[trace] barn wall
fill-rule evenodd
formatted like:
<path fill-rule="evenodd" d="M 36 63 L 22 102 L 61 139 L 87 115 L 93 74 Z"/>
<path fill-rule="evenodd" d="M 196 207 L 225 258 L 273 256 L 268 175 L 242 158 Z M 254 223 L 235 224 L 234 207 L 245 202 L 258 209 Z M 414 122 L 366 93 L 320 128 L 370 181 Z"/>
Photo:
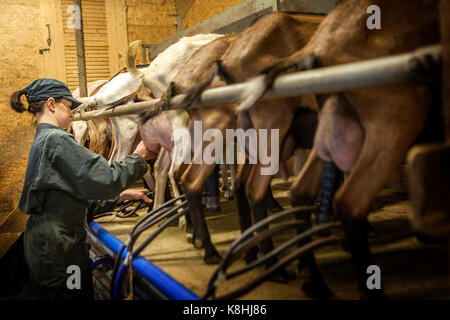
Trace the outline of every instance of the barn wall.
<path fill-rule="evenodd" d="M 65 57 L 64 35 L 63 24 L 67 22 L 62 20 L 62 9 L 60 0 L 51 1 L 45 0 L 40 0 L 41 19 L 40 23 L 42 38 L 42 48 L 48 48 L 50 51 L 46 51 L 41 55 L 44 60 L 44 68 L 46 77 L 57 79 L 64 82 L 67 82 L 67 77 Z M 47 41 L 49 37 L 49 29 L 50 27 L 50 37 L 51 41 L 50 46 Z M 47 29 L 47 23 L 49 26 Z"/>
<path fill-rule="evenodd" d="M 245 0 L 196 0 L 192 6 L 183 19 L 182 24 L 183 29 L 191 27 L 207 19 L 228 9 L 244 1 Z"/>
<path fill-rule="evenodd" d="M 44 56 L 39 54 L 39 49 L 45 47 L 45 40 L 43 42 L 40 15 L 40 0 L 0 0 L 0 20 L 2 24 L 0 31 L 0 83 L 0 111 L 2 115 L 0 119 L 0 222 L 4 215 L 16 206 L 21 191 L 29 148 L 34 135 L 34 129 L 32 125 L 32 118 L 28 113 L 20 114 L 12 111 L 9 106 L 9 98 L 12 92 L 23 88 L 36 78 L 44 76 Z"/>
<path fill-rule="evenodd" d="M 126 0 L 127 14 L 128 42 L 130 43 L 136 40 L 142 40 L 142 43 L 151 44 L 156 44 L 172 36 L 176 33 L 177 27 L 176 12 L 174 0 Z M 135 62 L 139 64 L 143 62 L 140 54 Z"/>

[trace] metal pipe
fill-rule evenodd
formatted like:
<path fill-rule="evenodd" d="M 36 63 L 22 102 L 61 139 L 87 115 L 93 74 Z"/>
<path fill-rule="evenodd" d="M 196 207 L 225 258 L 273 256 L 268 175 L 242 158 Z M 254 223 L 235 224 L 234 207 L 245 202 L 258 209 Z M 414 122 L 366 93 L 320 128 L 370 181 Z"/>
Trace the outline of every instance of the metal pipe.
<path fill-rule="evenodd" d="M 82 7 L 81 0 L 74 0 L 75 20 L 75 25 L 76 47 L 77 55 L 78 73 L 79 87 L 80 97 L 87 97 L 87 86 L 86 67 L 85 56 L 84 37 L 83 24 L 82 11 Z"/>
<path fill-rule="evenodd" d="M 133 269 L 137 272 L 147 281 L 154 286 L 170 299 L 181 300 L 199 300 L 199 297 L 188 289 L 158 268 L 149 261 L 141 256 L 139 256 L 133 259 Z M 88 229 L 88 230 L 99 242 L 104 243 L 116 256 L 123 245 L 121 241 L 98 224 L 94 222 L 88 223 L 92 231 Z M 125 249 L 122 254 L 122 259 L 125 259 L 127 252 Z"/>
<path fill-rule="evenodd" d="M 316 69 L 279 76 L 274 82 L 273 86 L 260 100 L 291 97 L 312 94 L 326 94 L 364 88 L 409 83 L 421 82 L 414 71 L 414 67 L 418 60 L 423 60 L 425 56 L 430 56 L 438 62 L 442 54 L 442 45 L 437 45 L 420 48 L 412 52 L 363 61 Z M 205 90 L 194 107 L 202 107 L 222 104 L 239 103 L 242 97 L 248 90 L 252 90 L 249 82 L 265 76 L 260 75 L 246 82 L 228 86 Z M 113 109 L 87 112 L 82 115 L 75 115 L 73 121 L 115 116 L 136 113 L 154 109 L 159 99 L 131 104 L 124 106 L 119 106 Z M 172 109 L 178 109 L 186 95 L 182 94 L 172 98 L 170 104 Z"/>
<path fill-rule="evenodd" d="M 281 11 L 281 5 L 280 0 L 273 0 L 272 11 L 274 12 Z"/>
<path fill-rule="evenodd" d="M 370 87 L 383 86 L 417 82 L 418 79 L 414 78 L 413 62 L 417 59 L 423 60 L 424 56 L 431 55 L 436 62 L 442 55 L 442 45 L 435 45 L 418 49 L 412 52 L 374 59 L 301 72 L 286 75 L 275 80 L 273 88 L 264 98 L 274 98 L 278 96 L 282 96 L 287 97 L 310 94 L 326 94 Z"/>

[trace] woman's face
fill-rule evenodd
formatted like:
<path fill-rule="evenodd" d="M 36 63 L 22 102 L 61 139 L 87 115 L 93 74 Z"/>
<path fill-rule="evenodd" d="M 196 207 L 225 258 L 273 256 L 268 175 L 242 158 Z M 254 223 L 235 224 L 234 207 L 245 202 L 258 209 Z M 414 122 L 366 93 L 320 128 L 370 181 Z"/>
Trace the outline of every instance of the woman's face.
<path fill-rule="evenodd" d="M 55 116 L 60 128 L 63 128 L 68 129 L 71 123 L 73 118 L 73 114 L 71 109 L 70 108 L 72 104 L 72 102 L 64 98 L 63 98 L 59 101 L 55 102 Z"/>

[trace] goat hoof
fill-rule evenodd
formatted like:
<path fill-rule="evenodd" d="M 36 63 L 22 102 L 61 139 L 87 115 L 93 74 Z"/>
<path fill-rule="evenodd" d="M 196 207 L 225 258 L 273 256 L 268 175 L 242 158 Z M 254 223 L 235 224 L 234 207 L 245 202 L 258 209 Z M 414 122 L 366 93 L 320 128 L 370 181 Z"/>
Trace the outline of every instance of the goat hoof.
<path fill-rule="evenodd" d="M 184 229 L 186 226 L 186 220 L 185 216 L 182 216 L 179 218 L 178 225 L 180 229 Z"/>
<path fill-rule="evenodd" d="M 232 200 L 234 199 L 234 195 L 230 192 L 225 192 L 224 197 L 226 197 L 224 198 L 228 200 Z"/>
<path fill-rule="evenodd" d="M 208 264 L 218 264 L 220 263 L 222 259 L 220 255 L 217 253 L 216 253 L 211 256 L 207 257 L 204 258 L 205 263 Z"/>
<path fill-rule="evenodd" d="M 333 293 L 326 284 L 323 280 L 317 281 L 308 280 L 303 283 L 302 288 L 303 292 L 310 298 L 323 300 L 324 299 L 328 299 L 332 298 L 333 294 Z"/>
<path fill-rule="evenodd" d="M 186 232 L 186 241 L 189 243 L 193 244 L 193 233 L 188 232 L 187 234 Z"/>
<path fill-rule="evenodd" d="M 195 239 L 194 242 L 194 246 L 198 249 L 203 248 L 204 245 L 204 241 L 200 239 Z"/>

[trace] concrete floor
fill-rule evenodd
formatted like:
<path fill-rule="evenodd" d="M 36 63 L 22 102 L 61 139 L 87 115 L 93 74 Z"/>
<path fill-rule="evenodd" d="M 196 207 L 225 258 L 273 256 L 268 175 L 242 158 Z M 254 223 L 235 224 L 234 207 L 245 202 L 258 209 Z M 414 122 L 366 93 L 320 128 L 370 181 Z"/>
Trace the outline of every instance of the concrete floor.
<path fill-rule="evenodd" d="M 369 218 L 376 231 L 376 236 L 370 239 L 372 253 L 376 264 L 380 266 L 382 279 L 386 295 L 391 299 L 449 299 L 449 282 L 448 247 L 439 245 L 426 245 L 419 242 L 414 235 L 409 222 L 411 210 L 404 190 L 395 189 L 383 189 L 373 206 Z M 184 231 L 177 227 L 169 227 L 156 238 L 144 251 L 142 255 L 193 292 L 200 296 L 204 295 L 209 280 L 216 269 L 217 265 L 206 265 L 203 261 L 203 250 L 196 249 L 186 241 Z M 349 254 L 343 250 L 341 244 L 320 248 L 315 253 L 318 264 L 327 283 L 334 293 L 334 299 L 359 299 Z M 211 234 L 213 244 L 222 255 L 226 252 L 232 241 L 240 235 L 235 201 L 229 201 L 222 198 L 221 203 L 222 212 L 214 214 L 207 214 L 206 220 Z M 268 281 L 239 298 L 243 299 L 279 299 L 286 300 L 309 299 L 301 290 L 302 278 L 298 274 L 296 279 L 285 284 Z M 137 220 L 144 215 L 146 211 L 140 211 L 138 217 L 125 219 L 106 217 L 96 220 L 107 230 L 123 241 L 127 240 L 129 232 Z M 291 183 L 276 179 L 272 184 L 275 196 L 284 208 L 290 208 L 287 189 Z M 255 277 L 263 269 L 259 269 L 219 285 L 217 293 L 220 296 L 238 285 Z M 295 233 L 291 230 L 275 237 L 275 244 Z M 145 239 L 156 228 L 151 228 L 138 239 L 137 245 Z M 296 263 L 292 262 L 287 268 L 290 272 L 296 273 Z M 244 267 L 244 260 L 239 260 L 232 267 Z"/>

